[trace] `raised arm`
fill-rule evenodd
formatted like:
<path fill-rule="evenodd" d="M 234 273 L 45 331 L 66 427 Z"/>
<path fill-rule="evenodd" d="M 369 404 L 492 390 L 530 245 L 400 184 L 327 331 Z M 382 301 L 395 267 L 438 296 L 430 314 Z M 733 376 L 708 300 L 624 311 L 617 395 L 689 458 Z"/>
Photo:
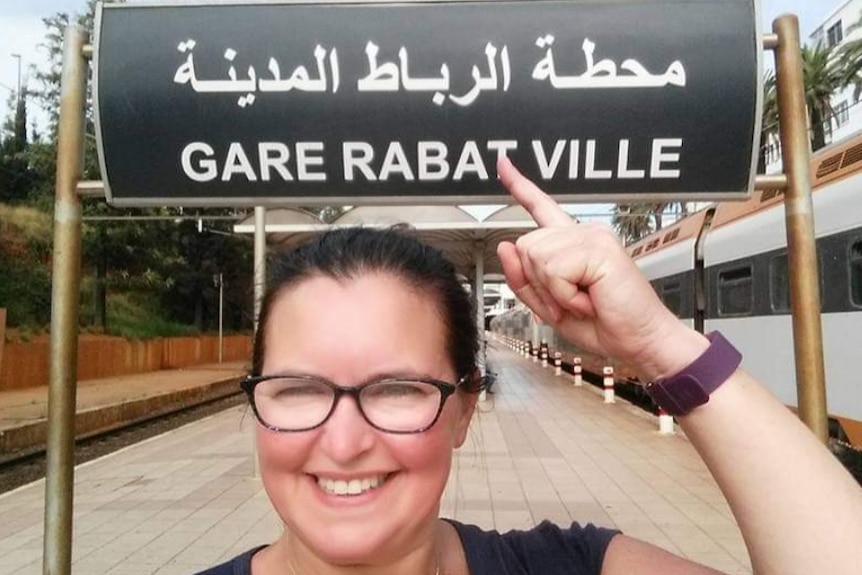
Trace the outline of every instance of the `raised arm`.
<path fill-rule="evenodd" d="M 677 420 L 707 465 L 725 495 L 746 540 L 755 573 L 762 575 L 858 574 L 862 551 L 862 488 L 786 407 L 742 370 L 738 370 L 711 395 L 709 401 Z M 538 223 L 539 229 L 520 238 L 516 244 L 501 243 L 498 251 L 510 288 L 541 318 L 573 344 L 636 366 L 644 382 L 681 372 L 708 348 L 708 339 L 681 323 L 660 301 L 610 228 L 595 224 L 576 224 L 553 200 L 523 176 L 504 157 L 497 166 L 501 182 Z M 650 545 L 618 536 L 608 549 L 602 575 L 666 573 L 710 573 L 714 572 L 677 558 Z"/>

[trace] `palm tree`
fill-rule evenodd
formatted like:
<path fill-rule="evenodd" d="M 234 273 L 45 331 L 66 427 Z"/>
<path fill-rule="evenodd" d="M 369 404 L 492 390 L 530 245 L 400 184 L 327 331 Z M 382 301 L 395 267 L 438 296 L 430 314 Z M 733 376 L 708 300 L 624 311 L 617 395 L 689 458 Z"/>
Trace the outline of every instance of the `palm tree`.
<path fill-rule="evenodd" d="M 841 79 L 843 86 L 854 86 L 854 100 L 858 100 L 862 90 L 862 38 L 845 43 L 838 52 L 837 56 L 842 63 L 842 77 Z M 860 17 L 858 21 L 848 27 L 846 32 L 849 34 L 862 26 L 862 13 L 860 13 Z"/>
<path fill-rule="evenodd" d="M 634 203 L 632 204 L 618 204 L 614 206 L 611 225 L 622 238 L 627 245 L 633 243 L 653 232 L 651 207 L 655 204 L 641 203 Z"/>
<path fill-rule="evenodd" d="M 836 57 L 836 52 L 833 47 L 813 46 L 815 47 L 803 46 L 802 51 L 803 73 L 803 80 L 805 87 L 805 99 L 808 110 L 812 150 L 817 150 L 825 146 L 825 132 L 828 121 L 831 130 L 831 119 L 834 113 L 831 103 L 832 94 L 843 87 L 843 67 L 840 59 Z"/>

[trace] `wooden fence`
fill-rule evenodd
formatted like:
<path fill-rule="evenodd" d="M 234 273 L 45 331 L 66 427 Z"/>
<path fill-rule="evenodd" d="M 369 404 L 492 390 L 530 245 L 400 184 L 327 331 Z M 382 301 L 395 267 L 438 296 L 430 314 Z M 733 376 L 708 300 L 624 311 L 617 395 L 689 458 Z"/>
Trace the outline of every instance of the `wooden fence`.
<path fill-rule="evenodd" d="M 218 336 L 212 336 L 157 338 L 146 340 L 135 340 L 106 336 L 83 335 L 79 337 L 77 375 L 79 380 L 94 379 L 216 363 L 218 359 Z M 0 391 L 47 385 L 49 377 L 49 339 L 45 337 L 30 342 L 6 342 L 4 351 L 0 340 Z M 251 338 L 247 335 L 224 336 L 224 349 L 223 360 L 227 362 L 243 361 L 250 364 L 251 354 Z"/>

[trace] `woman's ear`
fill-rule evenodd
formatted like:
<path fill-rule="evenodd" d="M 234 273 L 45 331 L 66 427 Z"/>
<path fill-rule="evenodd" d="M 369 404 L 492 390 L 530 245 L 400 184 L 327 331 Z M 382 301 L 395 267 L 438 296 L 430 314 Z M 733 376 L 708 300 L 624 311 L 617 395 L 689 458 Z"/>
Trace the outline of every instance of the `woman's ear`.
<path fill-rule="evenodd" d="M 466 392 L 458 392 L 459 406 L 459 410 L 455 424 L 455 447 L 460 448 L 466 440 L 468 429 L 480 392 L 484 386 L 484 382 L 479 369 L 474 367 L 469 383 L 465 386 L 467 390 Z"/>

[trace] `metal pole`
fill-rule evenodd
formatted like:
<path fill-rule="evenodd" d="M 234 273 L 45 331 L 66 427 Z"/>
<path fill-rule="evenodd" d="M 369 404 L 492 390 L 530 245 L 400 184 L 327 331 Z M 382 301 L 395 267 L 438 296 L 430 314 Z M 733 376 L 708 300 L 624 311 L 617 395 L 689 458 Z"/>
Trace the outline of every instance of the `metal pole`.
<path fill-rule="evenodd" d="M 74 475 L 74 437 L 75 419 L 79 288 L 81 269 L 81 204 L 76 192 L 76 185 L 82 174 L 84 121 L 87 63 L 82 51 L 88 36 L 83 29 L 70 24 L 65 31 L 63 62 L 60 90 L 60 106 L 55 194 L 52 287 L 52 311 L 50 345 L 50 372 L 48 402 L 47 459 L 45 495 L 43 574 L 48 575 L 68 575 L 71 571 Z"/>
<path fill-rule="evenodd" d="M 223 273 L 218 273 L 219 293 L 219 343 L 218 362 L 223 363 L 223 352 L 224 348 L 223 343 Z"/>
<path fill-rule="evenodd" d="M 255 206 L 254 211 L 255 230 L 254 235 L 254 330 L 256 335 L 258 329 L 260 310 L 265 291 L 266 275 L 266 208 L 261 206 Z M 253 477 L 260 477 L 259 459 L 256 453 L 256 443 L 253 439 L 252 445 L 253 455 Z"/>
<path fill-rule="evenodd" d="M 773 21 L 773 30 L 778 37 L 778 44 L 775 49 L 777 94 L 779 109 L 779 126 L 785 172 L 788 184 L 785 195 L 785 209 L 791 303 L 793 325 L 799 417 L 823 443 L 828 442 L 828 425 L 826 401 L 817 257 L 811 191 L 810 156 L 798 21 L 796 15 L 783 15 Z"/>
<path fill-rule="evenodd" d="M 254 331 L 257 331 L 259 313 L 261 304 L 265 290 L 266 272 L 266 208 L 258 206 L 254 208 L 255 227 L 254 240 Z"/>
<path fill-rule="evenodd" d="M 482 375 L 486 375 L 485 336 L 485 328 L 484 321 L 485 317 L 484 306 L 484 247 L 485 245 L 483 241 L 478 241 L 474 243 L 473 254 L 475 270 L 475 291 L 476 319 L 479 338 L 479 350 L 477 360 Z M 480 394 L 480 400 L 483 401 L 487 398 L 486 393 L 484 389 Z M 459 378 L 463 374 L 458 374 Z"/>

